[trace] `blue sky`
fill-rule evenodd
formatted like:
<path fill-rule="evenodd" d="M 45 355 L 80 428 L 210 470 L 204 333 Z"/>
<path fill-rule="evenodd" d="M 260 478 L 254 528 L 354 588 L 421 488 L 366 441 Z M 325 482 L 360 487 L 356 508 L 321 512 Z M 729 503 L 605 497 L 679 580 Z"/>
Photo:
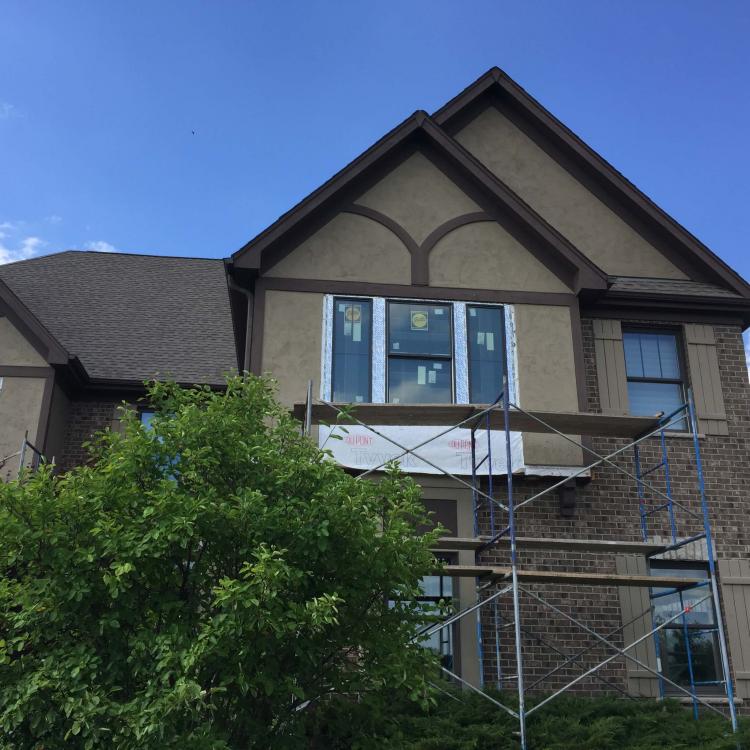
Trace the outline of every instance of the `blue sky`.
<path fill-rule="evenodd" d="M 750 278 L 750 254 L 747 249 L 750 155 L 746 142 L 750 112 L 750 2 L 679 1 L 513 2 L 359 2 L 187 2 L 34 2 L 7 0 L 0 7 L 0 262 L 71 248 L 224 257 L 235 250 L 415 109 L 434 110 L 493 64 L 499 65 L 657 202 L 745 276 Z"/>

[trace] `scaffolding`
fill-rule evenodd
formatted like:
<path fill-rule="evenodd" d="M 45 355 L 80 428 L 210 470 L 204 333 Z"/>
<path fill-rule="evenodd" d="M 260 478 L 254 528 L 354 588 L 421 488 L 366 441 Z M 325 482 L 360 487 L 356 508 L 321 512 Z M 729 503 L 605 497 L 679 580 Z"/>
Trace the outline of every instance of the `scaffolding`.
<path fill-rule="evenodd" d="M 482 689 L 472 686 L 445 666 L 441 670 L 460 684 L 479 693 L 518 721 L 520 746 L 527 750 L 527 719 L 551 701 L 589 677 L 627 695 L 627 691 L 598 672 L 617 659 L 627 660 L 658 680 L 660 698 L 678 693 L 689 697 L 696 720 L 701 706 L 728 719 L 736 733 L 737 717 L 717 583 L 716 564 L 693 397 L 688 390 L 686 402 L 669 414 L 647 417 L 529 411 L 510 401 L 507 375 L 500 396 L 491 406 L 443 405 L 357 404 L 353 414 L 350 406 L 313 398 L 310 382 L 306 402 L 296 404 L 293 411 L 309 435 L 313 424 L 334 425 L 342 415 L 348 424 L 357 424 L 394 445 L 400 451 L 395 460 L 411 455 L 471 490 L 474 516 L 473 538 L 443 537 L 438 544 L 438 550 L 474 550 L 475 565 L 443 565 L 442 575 L 476 579 L 477 601 L 423 630 L 426 637 L 475 615 Z M 516 532 L 519 512 L 579 477 L 585 477 L 599 467 L 609 467 L 635 483 L 641 541 L 523 537 Z M 519 564 L 519 550 L 549 550 L 643 555 L 647 560 L 697 544 L 704 546 L 709 576 L 704 578 L 554 570 L 533 570 Z M 637 587 L 649 591 L 649 607 L 618 628 L 603 635 L 532 590 L 533 583 L 614 587 Z M 592 461 L 522 500 L 515 497 L 510 434 L 515 431 L 553 434 L 579 448 Z M 610 651 L 609 655 L 531 706 L 526 698 L 543 680 L 580 662 L 593 645 L 570 655 L 534 633 L 523 620 L 521 605 L 522 596 L 569 622 Z M 698 692 L 708 683 L 697 680 L 687 627 L 690 612 L 709 602 L 713 606 L 718 634 L 720 678 L 709 683 L 727 699 L 728 715 Z M 675 498 L 666 433 L 672 428 L 690 426 L 698 509 L 692 508 Z M 471 431 L 471 477 L 470 482 L 418 454 L 426 444 L 460 427 Z M 679 684 L 663 673 L 659 633 L 672 623 L 681 623 L 684 633 L 690 687 Z M 522 644 L 527 635 L 565 660 L 526 686 Z M 482 660 L 485 648 L 494 649 L 497 685 L 516 684 L 517 709 L 485 692 Z M 418 445 L 407 448 L 378 428 L 389 425 L 425 425 L 445 428 Z M 499 477 L 493 475 L 491 432 L 504 432 L 505 460 L 504 497 L 499 499 Z M 622 647 L 613 641 L 632 623 L 650 615 L 651 630 Z M 512 632 L 515 674 L 505 675 L 501 672 L 501 632 Z M 587 441 L 570 436 L 625 438 L 627 442 L 607 453 L 595 451 Z M 665 596 L 678 596 L 679 611 L 658 621 L 654 603 Z M 651 638 L 657 656 L 655 668 L 630 652 Z M 509 565 L 488 565 L 481 556 L 501 549 L 509 554 Z M 644 467 L 644 443 L 656 440 L 660 461 Z M 668 538 L 650 536 L 660 514 L 667 519 Z M 507 596 L 513 619 L 507 622 L 500 616 L 499 603 Z M 632 450 L 634 471 L 614 462 Z M 680 536 L 678 519 L 689 518 L 693 533 Z M 482 611 L 489 630 L 494 642 L 482 643 Z M 387 461 L 359 474 L 360 479 L 385 468 Z M 482 484 L 480 471 L 486 462 L 486 484 Z M 490 534 L 482 534 L 482 519 L 486 519 Z M 653 483 L 660 473 L 662 486 Z"/>
<path fill-rule="evenodd" d="M 37 470 L 39 466 L 47 462 L 45 455 L 32 443 L 28 440 L 28 429 L 25 433 L 19 450 L 9 455 L 0 458 L 0 471 L 4 468 L 8 462 L 15 458 L 18 458 L 18 466 L 16 476 L 20 476 L 22 472 L 25 468 L 33 472 Z"/>

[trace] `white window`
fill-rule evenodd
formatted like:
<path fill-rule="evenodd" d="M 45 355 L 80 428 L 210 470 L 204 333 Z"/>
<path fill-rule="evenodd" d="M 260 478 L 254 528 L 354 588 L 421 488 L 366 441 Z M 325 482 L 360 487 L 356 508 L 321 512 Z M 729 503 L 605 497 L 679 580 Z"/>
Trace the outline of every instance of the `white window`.
<path fill-rule="evenodd" d="M 501 395 L 504 361 L 507 361 L 511 400 L 515 399 L 514 330 L 512 308 L 508 306 L 474 303 L 342 296 L 326 295 L 324 310 L 321 397 L 335 402 L 352 403 L 492 403 Z"/>

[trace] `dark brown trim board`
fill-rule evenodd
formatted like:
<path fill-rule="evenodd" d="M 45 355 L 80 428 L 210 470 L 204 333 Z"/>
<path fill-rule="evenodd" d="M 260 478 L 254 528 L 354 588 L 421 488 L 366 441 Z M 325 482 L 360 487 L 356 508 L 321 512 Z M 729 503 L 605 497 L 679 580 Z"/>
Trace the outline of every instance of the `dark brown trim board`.
<path fill-rule="evenodd" d="M 32 346 L 51 364 L 66 364 L 71 358 L 65 349 L 26 306 L 4 282 L 0 279 L 0 314 L 6 315 L 10 321 L 27 339 Z"/>
<path fill-rule="evenodd" d="M 0 377 L 41 378 L 46 378 L 53 372 L 53 368 L 47 367 L 8 365 L 0 365 Z"/>
<path fill-rule="evenodd" d="M 660 208 L 605 160 L 548 111 L 502 70 L 495 66 L 433 114 L 434 120 L 451 134 L 464 122 L 468 112 L 484 99 L 487 106 L 500 106 L 502 112 L 563 166 L 585 182 L 605 203 L 691 277 L 699 274 L 708 280 L 734 290 L 744 297 L 750 297 L 750 287 L 747 282 L 679 223 Z"/>
<path fill-rule="evenodd" d="M 259 291 L 273 290 L 339 294 L 417 299 L 518 304 L 533 304 L 559 306 L 571 306 L 577 301 L 575 294 L 483 289 L 440 287 L 431 287 L 360 282 L 268 277 L 261 277 L 256 283 L 256 296 Z"/>
<path fill-rule="evenodd" d="M 380 224 L 391 231 L 407 248 L 411 256 L 411 281 L 413 285 L 427 286 L 429 282 L 429 254 L 436 244 L 445 236 L 459 227 L 474 223 L 495 221 L 492 217 L 483 212 L 474 212 L 455 217 L 443 223 L 430 233 L 421 244 L 417 243 L 406 230 L 405 228 L 384 214 L 373 209 L 356 204 L 352 204 L 343 211 L 364 216 Z"/>
<path fill-rule="evenodd" d="M 54 371 L 50 370 L 46 376 L 35 440 L 37 448 L 44 452 L 46 451 L 46 447 L 54 385 L 55 378 Z"/>
<path fill-rule="evenodd" d="M 311 231 L 324 225 L 337 212 L 348 209 L 365 187 L 365 180 L 378 176 L 419 149 L 450 177 L 470 186 L 472 193 L 482 192 L 486 212 L 510 231 L 574 292 L 583 289 L 605 290 L 608 286 L 606 274 L 580 252 L 493 174 L 443 131 L 423 112 L 417 112 L 231 257 L 232 268 L 266 271 L 298 245 Z M 363 212 L 359 206 L 359 212 L 380 221 L 399 236 L 404 234 L 398 225 L 376 212 Z M 413 260 L 414 283 L 426 284 L 426 269 L 421 261 Z M 413 256 L 417 255 L 413 242 L 402 237 Z"/>

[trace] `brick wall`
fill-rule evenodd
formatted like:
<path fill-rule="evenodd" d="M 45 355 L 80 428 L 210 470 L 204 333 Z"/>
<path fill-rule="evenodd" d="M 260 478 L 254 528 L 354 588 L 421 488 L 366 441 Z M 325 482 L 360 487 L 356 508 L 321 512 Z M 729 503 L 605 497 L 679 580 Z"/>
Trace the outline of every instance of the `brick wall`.
<path fill-rule="evenodd" d="M 71 401 L 69 411 L 63 451 L 57 463 L 61 470 L 66 471 L 76 466 L 85 464 L 89 457 L 88 451 L 84 446 L 96 432 L 112 426 L 117 406 L 121 403 L 121 399 L 109 399 L 105 400 L 87 400 Z"/>
<path fill-rule="evenodd" d="M 744 489 L 750 485 L 750 467 L 748 463 L 748 438 L 750 434 L 750 394 L 740 327 L 716 326 L 715 330 L 729 436 L 706 436 L 699 441 L 718 557 L 747 557 L 750 553 L 750 522 Z M 557 494 L 538 499 L 517 513 L 518 535 L 641 541 L 641 533 L 635 482 L 609 466 L 596 467 L 589 483 L 578 489 L 575 516 L 567 519 L 560 516 Z M 522 622 L 526 630 L 523 645 L 526 688 L 574 652 L 593 646 L 582 658 L 578 667 L 568 666 L 535 687 L 542 692 L 552 691 L 612 653 L 576 626 L 524 594 L 521 598 Z M 601 634 L 616 631 L 623 623 L 617 588 L 533 584 L 527 587 Z M 506 677 L 503 686 L 515 690 L 515 667 L 511 600 L 507 595 L 497 607 L 488 607 L 482 612 L 483 666 L 486 684 L 494 684 L 498 674 L 498 647 L 500 674 Z M 692 440 L 677 436 L 668 438 L 673 497 L 695 512 L 700 510 Z M 520 565 L 535 569 L 615 572 L 615 557 L 609 554 L 546 552 L 522 552 Z M 610 686 L 593 676 L 575 686 L 574 691 L 585 694 L 622 691 L 627 687 L 625 660 L 619 657 L 598 673 Z M 589 411 L 600 412 L 592 322 L 583 320 L 583 336 Z M 514 481 L 514 497 L 517 502 L 548 486 L 552 480 L 523 478 Z M 658 439 L 650 439 L 641 446 L 642 465 L 649 466 L 661 460 Z M 678 509 L 676 518 L 680 537 L 702 531 L 702 525 Z M 626 444 L 623 440 L 595 438 L 590 447 L 603 456 Z M 649 526 L 649 535 L 669 535 L 667 513 L 656 515 Z M 483 564 L 508 564 L 507 549 L 494 549 L 481 556 Z M 618 465 L 634 473 L 633 451 L 629 450 L 615 460 Z M 489 513 L 480 511 L 481 531 L 489 533 Z M 665 490 L 662 472 L 656 472 L 650 477 L 657 488 Z M 496 641 L 495 617 L 501 625 L 499 645 Z M 503 488 L 495 494 L 503 503 L 507 496 Z M 506 514 L 499 513 L 496 529 L 500 529 Z M 611 638 L 617 645 L 624 646 L 621 634 Z M 543 646 L 538 639 L 549 641 Z"/>

